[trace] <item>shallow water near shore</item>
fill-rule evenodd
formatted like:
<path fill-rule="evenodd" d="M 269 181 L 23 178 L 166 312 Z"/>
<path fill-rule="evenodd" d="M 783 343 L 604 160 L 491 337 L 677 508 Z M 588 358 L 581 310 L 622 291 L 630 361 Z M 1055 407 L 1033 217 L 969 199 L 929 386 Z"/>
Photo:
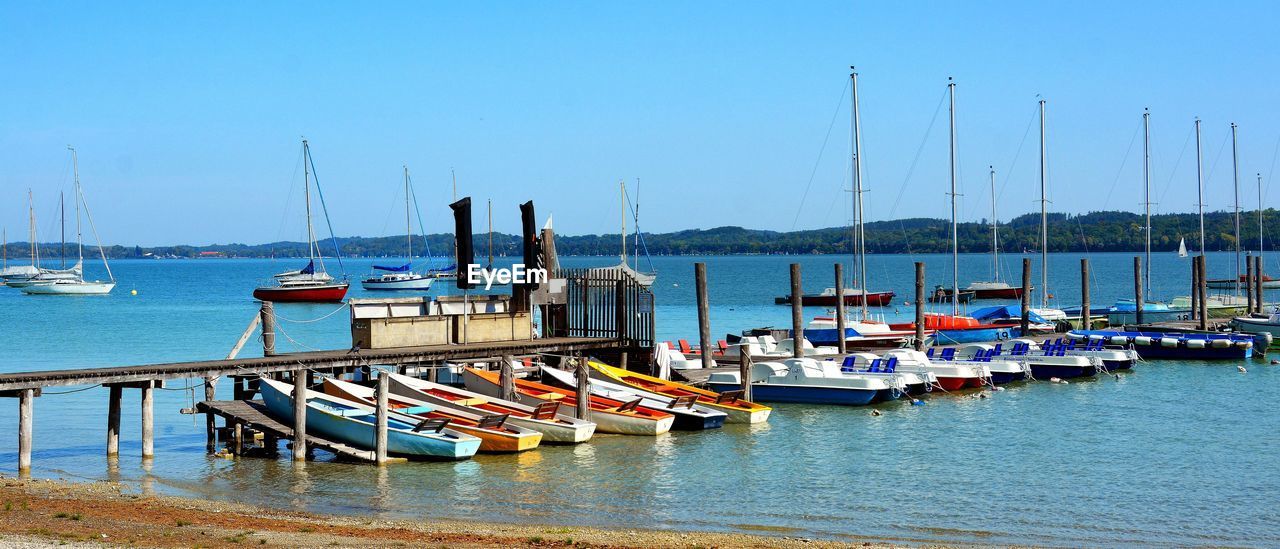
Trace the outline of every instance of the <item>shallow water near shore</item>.
<path fill-rule="evenodd" d="M 768 425 L 729 425 L 717 431 L 646 437 L 599 436 L 587 445 L 548 447 L 514 456 L 480 456 L 467 462 L 402 464 L 389 467 L 247 458 L 236 461 L 204 455 L 204 418 L 178 414 L 193 399 L 179 379 L 156 398 L 156 458 L 147 464 L 139 458 L 137 393 L 126 390 L 121 458 L 112 465 L 104 456 L 107 389 L 52 388 L 35 401 L 34 477 L 123 480 L 141 491 L 233 501 L 290 509 L 428 520 L 435 517 L 614 527 L 734 531 L 792 536 L 1047 545 L 1280 545 L 1280 457 L 1280 426 L 1269 397 L 1280 384 L 1280 367 L 1253 359 L 1241 374 L 1234 363 L 1150 362 L 1123 374 L 1061 385 L 1034 382 L 987 394 L 929 394 L 923 407 L 888 402 L 874 418 L 869 409 L 779 405 Z M 272 273 L 299 265 L 267 260 L 114 261 L 119 286 L 111 296 L 80 298 L 33 297 L 0 287 L 1 372 L 223 358 L 257 310 L 249 291 Z M 787 263 L 802 262 L 807 292 L 831 286 L 833 256 L 655 257 L 658 337 L 697 340 L 692 262 L 708 263 L 714 338 L 749 327 L 788 324 L 789 309 L 771 302 L 788 289 Z M 349 347 L 346 311 L 318 305 L 281 305 L 280 351 Z M 871 290 L 894 289 L 897 304 L 912 298 L 912 261 L 927 261 L 930 284 L 950 284 L 950 256 L 871 256 Z M 1132 294 L 1132 254 L 1092 254 L 1092 303 L 1100 307 Z M 1079 304 L 1079 254 L 1050 256 L 1052 306 Z M 1188 262 L 1160 253 L 1148 294 L 1165 299 L 1186 294 Z M 17 402 L 5 399 L 0 411 L 0 473 L 15 474 Z M 960 282 L 990 278 L 988 256 L 963 255 Z M 1229 277 L 1233 261 L 1231 254 L 1210 254 L 1209 277 Z M 566 266 L 605 265 L 616 258 L 566 258 Z M 1002 278 L 1017 277 L 1021 255 L 1008 254 Z M 346 260 L 346 270 L 358 278 L 372 261 Z M 881 310 L 890 319 L 907 317 L 910 306 Z M 261 355 L 252 339 L 244 356 Z M 223 383 L 218 396 L 230 398 L 230 386 Z M 352 297 L 368 296 L 353 286 Z"/>

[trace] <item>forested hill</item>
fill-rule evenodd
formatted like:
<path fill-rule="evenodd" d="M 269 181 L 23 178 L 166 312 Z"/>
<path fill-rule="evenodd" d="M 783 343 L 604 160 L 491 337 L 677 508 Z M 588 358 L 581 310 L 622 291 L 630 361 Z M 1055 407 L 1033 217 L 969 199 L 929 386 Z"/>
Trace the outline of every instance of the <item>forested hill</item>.
<path fill-rule="evenodd" d="M 738 226 L 643 235 L 643 243 L 650 255 L 799 254 L 850 253 L 851 229 L 843 227 L 787 232 L 746 229 Z M 1141 251 L 1144 243 L 1143 216 L 1134 213 L 1109 211 L 1075 215 L 1055 213 L 1048 216 L 1049 251 L 1056 252 L 1076 252 Z M 938 253 L 950 251 L 950 223 L 941 219 L 914 218 L 870 223 L 866 226 L 868 253 Z M 114 258 L 157 256 L 193 257 L 215 255 L 233 257 L 305 257 L 306 245 L 294 241 L 252 245 L 166 246 L 157 247 L 111 246 L 107 253 Z M 1175 251 L 1180 238 L 1186 238 L 1189 250 L 1197 249 L 1199 224 L 1196 214 L 1167 214 L 1153 216 L 1152 250 Z M 1039 250 L 1040 214 L 1025 214 L 1000 226 L 1000 250 L 1016 252 Z M 621 242 L 618 234 L 570 236 L 557 234 L 557 251 L 563 255 L 616 255 Z M 394 237 L 349 237 L 337 239 L 344 255 L 374 257 L 403 255 L 404 236 Z M 1205 214 L 1207 249 L 1228 250 L 1234 247 L 1234 218 L 1227 211 Z M 991 248 L 991 227 L 984 221 L 959 224 L 959 248 L 961 252 L 989 252 Z M 1280 212 L 1270 208 L 1264 212 L 1267 248 L 1272 250 L 1280 239 Z M 1256 211 L 1242 214 L 1242 238 L 1246 249 L 1256 249 L 1258 240 Z M 519 235 L 494 234 L 493 249 L 495 256 L 519 254 Z M 452 234 L 430 234 L 426 241 L 435 256 L 452 252 Z M 473 241 L 478 259 L 485 257 L 489 251 L 488 234 L 476 234 Z M 8 243 L 8 258 L 17 259 L 29 255 L 28 243 Z M 58 243 L 41 244 L 41 257 L 58 257 Z M 332 253 L 332 244 L 326 241 L 322 246 L 327 256 Z M 422 249 L 422 237 L 416 237 L 415 249 Z"/>

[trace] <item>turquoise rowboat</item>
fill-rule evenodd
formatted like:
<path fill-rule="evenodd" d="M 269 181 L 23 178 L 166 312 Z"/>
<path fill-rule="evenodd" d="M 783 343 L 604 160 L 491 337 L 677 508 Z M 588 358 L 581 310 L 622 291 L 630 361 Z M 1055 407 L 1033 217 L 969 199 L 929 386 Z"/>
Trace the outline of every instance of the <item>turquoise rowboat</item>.
<path fill-rule="evenodd" d="M 419 429 L 420 423 L 400 413 L 388 412 L 387 450 L 389 454 L 418 459 L 461 460 L 471 458 L 479 449 L 481 442 L 479 438 L 436 426 Z M 376 431 L 376 410 L 372 407 L 333 397 L 318 391 L 307 391 L 306 422 L 308 431 L 367 450 L 374 450 Z M 294 416 L 293 386 L 262 377 L 259 383 L 260 392 L 269 411 L 285 424 L 292 424 Z"/>

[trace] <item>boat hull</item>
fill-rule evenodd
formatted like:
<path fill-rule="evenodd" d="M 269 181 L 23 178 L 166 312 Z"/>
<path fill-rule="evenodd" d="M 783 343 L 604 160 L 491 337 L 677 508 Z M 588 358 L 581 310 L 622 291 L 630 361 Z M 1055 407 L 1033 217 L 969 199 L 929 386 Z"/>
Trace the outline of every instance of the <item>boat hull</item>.
<path fill-rule="evenodd" d="M 956 391 L 968 388 L 980 388 L 983 384 L 982 379 L 974 377 L 949 377 L 937 376 L 939 386 L 943 389 L 949 391 Z"/>
<path fill-rule="evenodd" d="M 1074 365 L 1056 364 L 1036 363 L 1032 362 L 1029 366 L 1033 376 L 1041 380 L 1047 380 L 1054 377 L 1063 379 L 1094 376 L 1097 372 L 1097 368 L 1092 365 Z"/>
<path fill-rule="evenodd" d="M 753 401 L 767 402 L 857 406 L 871 404 L 881 397 L 879 390 L 808 386 L 778 385 L 754 383 L 751 387 Z M 718 392 L 739 390 L 740 386 L 732 384 L 708 383 L 708 387 Z"/>
<path fill-rule="evenodd" d="M 607 410 L 591 409 L 589 415 L 589 421 L 596 423 L 596 432 L 642 436 L 654 436 L 669 432 L 674 421 L 674 417 L 670 415 L 656 419 L 617 413 Z M 499 398 L 500 386 L 464 369 L 463 378 L 468 390 L 491 397 Z M 517 390 L 517 402 L 531 406 L 536 406 L 548 400 L 526 394 Z M 576 403 L 569 399 L 563 399 L 559 408 L 564 414 L 577 417 Z"/>
<path fill-rule="evenodd" d="M 836 306 L 838 297 L 834 295 L 811 294 L 802 296 L 802 303 L 807 306 Z M 889 306 L 896 294 L 890 290 L 886 292 L 869 292 L 865 294 L 868 306 Z M 850 294 L 843 297 L 846 306 L 862 306 L 864 294 Z M 775 304 L 790 304 L 792 298 L 788 295 L 775 298 Z"/>
<path fill-rule="evenodd" d="M 84 283 L 44 283 L 21 287 L 22 292 L 31 295 L 103 295 L 108 294 L 115 288 L 115 282 L 104 283 L 86 282 Z"/>
<path fill-rule="evenodd" d="M 993 289 L 978 289 L 972 290 L 977 299 L 1017 299 L 1021 298 L 1023 292 L 1021 287 L 1011 287 L 1013 288 Z"/>
<path fill-rule="evenodd" d="M 456 400 L 436 395 L 410 384 L 425 383 L 411 378 L 405 380 L 396 374 L 391 374 L 391 390 L 393 394 L 416 399 L 444 408 L 455 409 L 475 414 L 484 415 L 499 413 L 509 413 L 507 423 L 543 434 L 542 443 L 567 444 L 575 444 L 590 440 L 596 428 L 595 423 L 578 421 L 559 414 L 555 420 L 534 419 L 513 412 L 533 412 L 532 408 L 524 407 L 518 410 L 511 408 L 523 405 L 495 398 L 483 397 L 488 401 L 478 407 L 467 403 L 472 396 L 479 396 L 479 393 L 459 392 L 463 390 L 449 387 L 450 393 L 468 398 Z"/>
<path fill-rule="evenodd" d="M 991 374 L 991 380 L 994 385 L 1002 385 L 1026 380 L 1027 376 L 1026 372 L 997 372 L 993 371 Z"/>
<path fill-rule="evenodd" d="M 1006 340 L 1011 338 L 1020 337 L 1021 333 L 1020 328 L 1009 326 L 993 326 L 967 329 L 938 329 L 935 333 L 935 344 L 942 345 L 965 343 L 974 343 Z"/>
<path fill-rule="evenodd" d="M 294 287 L 261 287 L 254 290 L 253 297 L 261 301 L 282 302 L 341 302 L 348 290 L 349 284 L 344 283 L 316 286 Z"/>
<path fill-rule="evenodd" d="M 1273 343 L 1280 335 L 1280 324 L 1268 322 L 1269 319 L 1241 317 L 1237 317 L 1232 319 L 1232 326 L 1238 331 L 1256 334 L 1271 334 Z"/>
<path fill-rule="evenodd" d="M 419 279 L 407 280 L 385 281 L 376 279 L 362 280 L 361 285 L 365 290 L 378 291 L 393 291 L 416 290 L 420 291 L 429 290 L 435 279 L 424 277 Z"/>
<path fill-rule="evenodd" d="M 698 404 L 725 413 L 727 423 L 762 423 L 767 421 L 772 409 L 744 401 L 732 403 L 716 403 L 715 398 L 720 391 L 712 392 L 693 387 L 674 384 L 686 392 L 699 395 Z M 648 380 L 657 383 L 671 383 L 620 369 L 594 363 L 588 363 L 592 366 L 589 376 L 604 380 L 616 382 L 641 391 L 658 393 L 669 397 L 682 396 L 671 391 L 635 382 Z"/>

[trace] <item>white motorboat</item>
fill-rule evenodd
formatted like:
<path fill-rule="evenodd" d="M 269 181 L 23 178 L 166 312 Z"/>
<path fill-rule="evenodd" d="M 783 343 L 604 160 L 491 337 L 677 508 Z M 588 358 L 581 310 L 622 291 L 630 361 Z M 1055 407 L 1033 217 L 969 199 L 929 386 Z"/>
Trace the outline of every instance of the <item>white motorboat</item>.
<path fill-rule="evenodd" d="M 911 349 L 892 349 L 883 354 L 885 360 L 894 359 L 897 371 L 935 375 L 939 387 L 948 391 L 970 388 L 978 388 L 989 384 L 991 373 L 988 363 L 981 363 L 966 361 L 933 360 L 925 353 Z"/>
<path fill-rule="evenodd" d="M 856 352 L 846 356 L 839 361 L 842 371 L 866 375 L 878 375 L 899 378 L 910 394 L 916 394 L 929 391 L 938 384 L 937 376 L 932 372 L 909 369 L 897 370 L 895 361 L 892 367 L 885 365 L 885 359 L 872 353 L 864 352 Z"/>
<path fill-rule="evenodd" d="M 864 405 L 895 398 L 905 393 L 907 388 L 899 378 L 843 372 L 839 363 L 809 358 L 793 358 L 780 361 L 770 361 L 754 363 L 751 373 L 751 393 L 753 402 L 774 402 L 841 405 Z M 742 388 L 738 371 L 712 373 L 707 382 L 708 387 L 719 392 L 734 391 Z"/>

